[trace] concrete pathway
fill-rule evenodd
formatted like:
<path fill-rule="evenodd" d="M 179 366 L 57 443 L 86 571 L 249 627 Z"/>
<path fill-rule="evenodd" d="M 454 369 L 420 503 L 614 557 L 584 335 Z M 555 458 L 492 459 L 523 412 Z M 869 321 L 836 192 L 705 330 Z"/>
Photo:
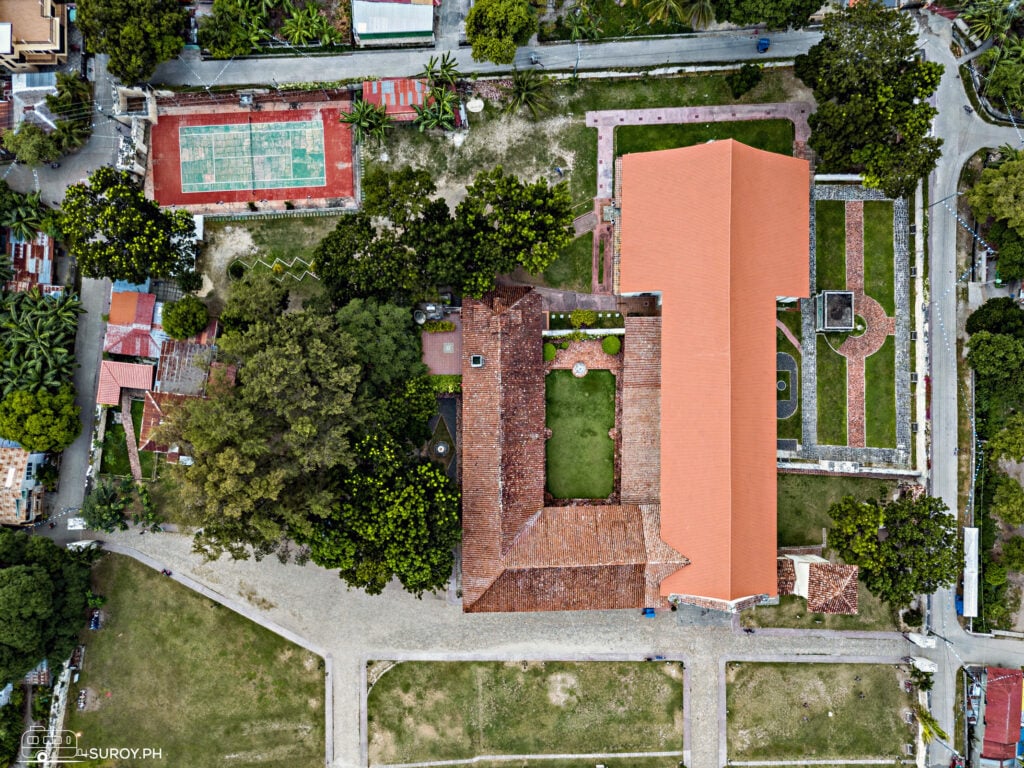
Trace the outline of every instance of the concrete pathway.
<path fill-rule="evenodd" d="M 790 120 L 795 127 L 794 145 L 804 146 L 811 132 L 806 119 L 814 110 L 814 104 L 806 102 L 688 107 L 593 111 L 586 114 L 586 126 L 598 128 L 598 198 L 609 198 L 613 195 L 614 153 L 614 128 L 621 126 L 677 124 L 681 123 L 784 119 Z"/>

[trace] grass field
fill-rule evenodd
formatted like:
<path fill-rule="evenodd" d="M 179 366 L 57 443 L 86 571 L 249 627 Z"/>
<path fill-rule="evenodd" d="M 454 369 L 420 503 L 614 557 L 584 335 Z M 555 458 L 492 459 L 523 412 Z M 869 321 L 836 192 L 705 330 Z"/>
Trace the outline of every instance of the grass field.
<path fill-rule="evenodd" d="M 126 557 L 107 554 L 94 570 L 92 590 L 107 597 L 103 630 L 83 633 L 87 659 L 78 685 L 72 685 L 69 698 L 73 703 L 82 687 L 93 692 L 96 704 L 83 712 L 69 706 L 67 728 L 80 733 L 80 747 L 160 747 L 167 765 L 214 767 L 252 765 L 287 768 L 323 766 L 324 754 L 324 675 L 319 658 Z M 152 761 L 119 761 L 124 768 L 152 765 Z"/>
<path fill-rule="evenodd" d="M 821 530 L 833 525 L 827 511 L 832 504 L 849 495 L 861 500 L 873 498 L 889 498 L 895 486 L 893 482 L 874 479 L 793 474 L 784 473 L 777 476 L 777 542 L 779 546 L 817 545 L 822 543 Z"/>
<path fill-rule="evenodd" d="M 233 222 L 213 220 L 207 221 L 205 227 L 205 238 L 208 242 L 212 239 L 223 238 L 226 227 L 243 228 L 248 231 L 254 244 L 266 260 L 270 261 L 276 257 L 289 262 L 296 256 L 310 261 L 315 248 L 323 238 L 337 226 L 340 216 L 324 216 L 322 217 L 286 217 L 262 220 L 248 220 L 244 222 Z"/>
<path fill-rule="evenodd" d="M 865 293 L 878 301 L 890 317 L 895 315 L 894 276 L 893 205 L 891 201 L 864 201 L 864 269 Z"/>
<path fill-rule="evenodd" d="M 471 758 L 483 754 L 561 754 L 682 750 L 682 665 L 678 663 L 468 662 L 402 662 L 383 674 L 368 693 L 369 757 L 371 764 Z M 676 764 L 678 760 L 649 762 L 650 767 Z M 562 761 L 565 766 L 581 765 L 580 761 Z"/>
<path fill-rule="evenodd" d="M 815 247 L 816 291 L 829 289 L 842 290 L 846 287 L 845 256 L 845 205 L 844 201 L 820 200 L 815 202 Z"/>
<path fill-rule="evenodd" d="M 904 758 L 903 745 L 914 741 L 914 732 L 901 718 L 911 707 L 911 698 L 901 689 L 901 672 L 892 666 L 857 664 L 761 664 L 732 662 L 727 665 L 728 753 L 730 759 L 740 760 L 853 758 Z"/>
<path fill-rule="evenodd" d="M 858 582 L 858 615 L 846 615 L 817 614 L 808 612 L 806 600 L 802 597 L 790 595 L 781 597 L 779 606 L 759 606 L 740 614 L 743 627 L 773 627 L 807 629 L 821 629 L 845 631 L 898 631 L 891 608 L 885 603 L 870 593 L 863 583 Z"/>
<path fill-rule="evenodd" d="M 792 155 L 794 134 L 793 124 L 787 120 L 764 120 L 760 121 L 746 121 L 645 126 L 623 126 L 615 130 L 615 156 L 638 152 L 644 152 L 690 146 L 720 139 L 731 138 L 753 147 L 785 155 Z"/>
<path fill-rule="evenodd" d="M 895 338 L 889 335 L 880 349 L 865 359 L 866 444 L 871 447 L 896 448 L 896 405 L 895 382 Z"/>
<path fill-rule="evenodd" d="M 802 436 L 802 409 L 799 400 L 796 412 L 788 418 L 777 420 L 778 429 L 777 433 L 778 439 L 793 439 L 800 440 Z M 777 330 L 777 351 L 791 354 L 797 363 L 797 373 L 796 382 L 790 382 L 790 386 L 796 385 L 799 396 L 799 374 L 801 362 L 800 350 L 796 349 L 781 330 Z M 785 398 L 779 392 L 776 399 L 788 399 L 788 393 Z"/>
<path fill-rule="evenodd" d="M 103 442 L 103 453 L 101 463 L 101 473 L 120 476 L 130 476 L 131 472 L 126 441 L 126 435 L 123 425 L 113 423 L 113 409 L 108 414 L 108 419 Z M 152 452 L 142 451 L 139 456 L 140 460 L 140 466 L 143 478 L 152 478 L 156 459 Z M 142 412 L 144 404 L 141 400 L 132 400 L 131 416 L 137 437 L 141 426 Z"/>
<path fill-rule="evenodd" d="M 544 759 L 540 760 L 504 760 L 497 762 L 473 762 L 474 768 L 593 768 L 596 762 L 592 759 L 576 760 L 559 760 Z M 601 763 L 608 768 L 679 768 L 681 760 L 677 757 L 635 758 L 601 758 Z"/>
<path fill-rule="evenodd" d="M 572 290 L 588 293 L 592 291 L 592 268 L 593 232 L 588 232 L 572 241 L 547 268 L 543 273 L 543 281 L 546 285 L 566 290 Z"/>
<path fill-rule="evenodd" d="M 546 424 L 553 434 L 546 444 L 546 476 L 547 488 L 555 498 L 607 498 L 614 488 L 614 441 L 607 435 L 615 422 L 615 376 L 607 370 L 591 370 L 582 378 L 576 378 L 570 370 L 554 370 L 546 376 Z"/>
<path fill-rule="evenodd" d="M 820 445 L 845 445 L 847 440 L 847 390 L 846 359 L 832 350 L 827 341 L 819 334 L 817 338 L 816 357 L 817 408 L 818 412 L 817 437 Z"/>

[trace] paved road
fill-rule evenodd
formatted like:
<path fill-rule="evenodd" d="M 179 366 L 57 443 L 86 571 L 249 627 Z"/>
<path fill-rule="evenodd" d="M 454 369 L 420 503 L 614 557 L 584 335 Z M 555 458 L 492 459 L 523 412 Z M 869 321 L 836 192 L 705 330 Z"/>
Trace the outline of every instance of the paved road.
<path fill-rule="evenodd" d="M 957 459 L 954 454 L 958 433 L 958 394 L 956 344 L 957 327 L 956 280 L 955 276 L 957 221 L 941 200 L 955 194 L 960 171 L 964 163 L 980 148 L 1008 143 L 1020 145 L 1015 129 L 990 125 L 974 114 L 968 114 L 962 109 L 967 102 L 949 46 L 951 38 L 951 22 L 937 15 L 926 15 L 923 42 L 928 58 L 946 65 L 937 95 L 938 114 L 934 132 L 945 140 L 942 158 L 929 182 L 929 233 L 931 297 L 931 428 L 932 452 L 931 493 L 944 499 L 951 510 L 957 510 Z M 956 617 L 951 590 L 943 590 L 932 598 L 931 628 L 951 641 L 953 646 L 944 648 L 945 658 L 932 693 L 933 711 L 943 729 L 952 736 L 955 673 L 960 664 L 957 656 L 970 661 L 1005 662 L 1018 667 L 1024 660 L 1024 644 L 1013 641 L 995 641 L 971 637 L 961 630 Z M 931 765 L 948 764 L 949 754 L 941 745 L 933 744 L 929 757 Z M 955 199 L 948 203 L 955 208 Z"/>
<path fill-rule="evenodd" d="M 367 77 L 409 76 L 421 71 L 429 56 L 441 54 L 445 50 L 429 49 L 410 49 L 397 51 L 358 51 L 340 56 L 248 59 L 225 61 L 201 61 L 195 52 L 187 52 L 177 59 L 163 64 L 156 71 L 152 82 L 169 85 L 191 85 L 260 84 L 331 81 Z M 587 43 L 578 46 L 574 43 L 555 44 L 518 49 L 514 66 L 529 69 L 531 52 L 536 52 L 544 69 L 572 70 L 578 55 L 581 70 L 600 70 L 627 67 L 655 67 L 672 64 L 696 64 L 735 61 L 758 58 L 754 33 L 745 30 L 706 35 Z M 774 34 L 770 53 L 773 58 L 790 59 L 805 51 L 822 37 L 817 31 L 794 31 Z M 512 67 L 473 61 L 468 48 L 452 49 L 461 71 L 485 74 L 511 71 Z"/>

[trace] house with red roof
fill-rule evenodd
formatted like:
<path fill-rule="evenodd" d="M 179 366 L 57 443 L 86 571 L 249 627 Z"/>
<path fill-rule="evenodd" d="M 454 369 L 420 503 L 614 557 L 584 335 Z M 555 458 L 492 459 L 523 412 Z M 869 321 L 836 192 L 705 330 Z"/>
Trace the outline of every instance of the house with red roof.
<path fill-rule="evenodd" d="M 142 393 L 152 388 L 154 369 L 152 365 L 101 360 L 97 397 L 97 403 L 101 405 L 119 405 L 122 389 L 136 390 Z"/>
<path fill-rule="evenodd" d="M 1022 689 L 1024 689 L 1024 677 L 1021 670 L 996 667 L 987 667 L 986 672 L 983 743 L 981 753 L 981 764 L 988 766 L 1016 766 L 1017 745 L 1021 738 Z"/>
<path fill-rule="evenodd" d="M 656 308 L 645 317 L 625 316 L 618 400 L 623 411 L 617 436 L 618 496 L 594 503 L 578 499 L 556 506 L 545 496 L 545 370 L 542 358 L 542 299 L 529 288 L 501 288 L 463 305 L 461 457 L 463 514 L 463 609 L 468 612 L 665 607 L 678 601 L 733 612 L 777 597 L 776 502 L 775 308 L 777 297 L 808 295 L 809 173 L 807 161 L 769 153 L 729 140 L 685 148 L 630 155 L 621 158 L 615 237 L 614 288 L 621 301 L 651 296 Z"/>
<path fill-rule="evenodd" d="M 104 352 L 117 355 L 154 359 L 159 358 L 161 341 L 166 336 L 154 324 L 157 302 L 154 294 L 129 291 L 112 293 L 107 327 L 104 342 Z"/>

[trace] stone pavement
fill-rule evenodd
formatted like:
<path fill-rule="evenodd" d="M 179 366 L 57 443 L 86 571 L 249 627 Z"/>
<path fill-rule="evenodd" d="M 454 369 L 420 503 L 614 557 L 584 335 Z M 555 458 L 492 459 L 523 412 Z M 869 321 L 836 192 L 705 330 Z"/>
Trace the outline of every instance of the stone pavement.
<path fill-rule="evenodd" d="M 346 588 L 333 573 L 314 566 L 281 565 L 274 557 L 258 562 L 222 560 L 208 563 L 192 552 L 190 536 L 168 533 L 140 536 L 134 530 L 103 535 L 106 540 L 154 568 L 169 568 L 179 581 L 332 660 L 328 704 L 332 709 L 334 745 L 329 765 L 338 768 L 365 766 L 365 666 L 367 659 L 421 659 L 454 660 L 510 659 L 639 660 L 654 654 L 684 661 L 689 682 L 684 715 L 685 763 L 694 768 L 719 767 L 720 735 L 719 669 L 723 659 L 746 659 L 839 660 L 905 656 L 911 647 L 902 637 L 891 633 L 841 633 L 825 631 L 758 631 L 754 636 L 729 628 L 682 626 L 667 612 L 652 620 L 642 618 L 639 611 L 604 611 L 514 614 L 464 614 L 441 596 L 426 595 L 421 601 L 392 584 L 379 597 Z"/>
<path fill-rule="evenodd" d="M 613 193 L 614 161 L 614 128 L 621 126 L 656 125 L 701 122 L 715 122 L 778 119 L 789 119 L 795 126 L 794 144 L 804 146 L 810 134 L 807 118 L 814 110 L 814 105 L 806 102 L 787 102 L 781 103 L 640 109 L 591 111 L 586 113 L 586 126 L 598 128 L 598 185 L 596 197 L 601 198 L 611 197 Z"/>

